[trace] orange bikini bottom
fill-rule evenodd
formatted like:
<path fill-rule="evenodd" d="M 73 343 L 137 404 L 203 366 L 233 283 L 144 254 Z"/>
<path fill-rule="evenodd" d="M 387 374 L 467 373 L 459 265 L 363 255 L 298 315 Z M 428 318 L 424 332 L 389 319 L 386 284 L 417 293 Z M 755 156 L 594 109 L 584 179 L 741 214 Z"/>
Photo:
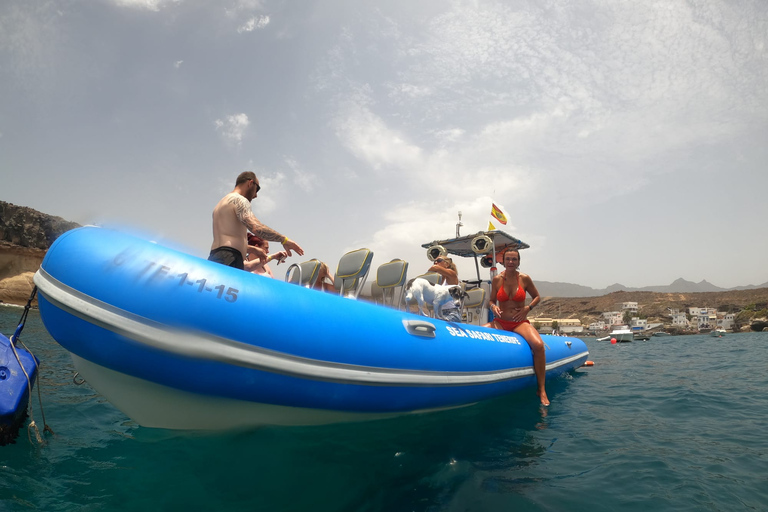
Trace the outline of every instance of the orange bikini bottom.
<path fill-rule="evenodd" d="M 526 323 L 531 323 L 527 319 L 523 321 L 519 322 L 511 321 L 504 320 L 500 318 L 495 318 L 494 321 L 498 323 L 504 330 L 509 331 L 513 331 L 519 326 Z"/>

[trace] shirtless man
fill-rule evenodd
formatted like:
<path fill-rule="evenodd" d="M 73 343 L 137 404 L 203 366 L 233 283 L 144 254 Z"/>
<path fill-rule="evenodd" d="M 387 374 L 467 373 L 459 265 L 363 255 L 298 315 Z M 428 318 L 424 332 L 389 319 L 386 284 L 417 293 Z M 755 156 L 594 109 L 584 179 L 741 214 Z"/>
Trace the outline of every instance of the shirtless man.
<path fill-rule="evenodd" d="M 258 180 L 253 172 L 247 171 L 240 174 L 237 178 L 234 190 L 222 198 L 215 207 L 213 211 L 213 241 L 208 259 L 236 268 L 244 269 L 244 260 L 247 249 L 247 235 L 249 231 L 265 240 L 280 242 L 290 257 L 295 250 L 300 256 L 304 254 L 303 249 L 294 241 L 263 224 L 253 215 L 250 203 L 256 197 L 260 187 Z M 261 254 L 257 252 L 257 256 L 266 260 L 267 254 Z"/>

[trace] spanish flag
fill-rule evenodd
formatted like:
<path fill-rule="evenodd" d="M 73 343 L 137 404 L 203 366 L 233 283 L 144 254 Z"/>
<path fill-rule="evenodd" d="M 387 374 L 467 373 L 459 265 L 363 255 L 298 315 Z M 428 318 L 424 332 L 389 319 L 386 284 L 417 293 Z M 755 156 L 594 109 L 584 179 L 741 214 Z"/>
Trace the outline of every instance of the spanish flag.
<path fill-rule="evenodd" d="M 501 224 L 506 225 L 507 223 L 507 219 L 504 213 L 494 204 L 492 204 L 491 216 L 500 222 Z"/>

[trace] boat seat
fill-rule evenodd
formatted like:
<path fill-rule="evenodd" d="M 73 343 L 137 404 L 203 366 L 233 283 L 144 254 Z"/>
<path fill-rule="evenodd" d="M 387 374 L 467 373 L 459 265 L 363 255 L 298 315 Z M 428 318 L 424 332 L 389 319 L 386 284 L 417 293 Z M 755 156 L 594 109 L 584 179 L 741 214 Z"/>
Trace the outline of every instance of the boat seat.
<path fill-rule="evenodd" d="M 432 272 L 433 273 L 428 273 L 417 276 L 415 277 L 417 278 L 421 278 L 425 279 L 434 285 L 440 284 L 442 277 L 440 274 Z"/>
<path fill-rule="evenodd" d="M 307 288 L 312 288 L 317 281 L 321 264 L 320 260 L 313 259 L 308 261 L 300 263 L 294 263 L 287 269 L 286 274 L 285 281 L 294 284 L 298 284 Z"/>
<path fill-rule="evenodd" d="M 378 267 L 376 280 L 374 284 L 382 290 L 382 304 L 389 306 L 394 307 L 399 309 L 403 304 L 403 299 L 404 291 L 407 275 L 408 263 L 400 259 L 393 259 L 392 261 L 383 264 Z"/>
<path fill-rule="evenodd" d="M 376 282 L 371 282 L 371 296 L 374 303 L 380 305 L 384 305 L 384 290 L 379 286 L 378 286 Z"/>
<path fill-rule="evenodd" d="M 373 257 L 373 253 L 370 249 L 364 248 L 344 253 L 339 261 L 334 278 L 334 284 L 336 288 L 341 296 L 357 299 L 368 275 Z"/>
<path fill-rule="evenodd" d="M 466 290 L 467 296 L 463 299 L 462 308 L 462 318 L 466 318 L 466 323 L 473 323 L 481 314 L 485 303 L 486 295 L 486 289 L 479 287 Z"/>

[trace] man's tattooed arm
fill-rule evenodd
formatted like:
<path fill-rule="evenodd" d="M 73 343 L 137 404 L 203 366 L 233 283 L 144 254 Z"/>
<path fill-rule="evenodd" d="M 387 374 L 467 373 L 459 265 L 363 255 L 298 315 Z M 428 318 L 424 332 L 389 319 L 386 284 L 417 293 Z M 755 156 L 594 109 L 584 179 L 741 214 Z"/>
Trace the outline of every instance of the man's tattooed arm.
<path fill-rule="evenodd" d="M 253 234 L 267 241 L 282 242 L 285 238 L 283 235 L 263 224 L 254 216 L 249 202 L 242 196 L 238 195 L 234 195 L 230 201 L 233 205 L 238 218 Z"/>

